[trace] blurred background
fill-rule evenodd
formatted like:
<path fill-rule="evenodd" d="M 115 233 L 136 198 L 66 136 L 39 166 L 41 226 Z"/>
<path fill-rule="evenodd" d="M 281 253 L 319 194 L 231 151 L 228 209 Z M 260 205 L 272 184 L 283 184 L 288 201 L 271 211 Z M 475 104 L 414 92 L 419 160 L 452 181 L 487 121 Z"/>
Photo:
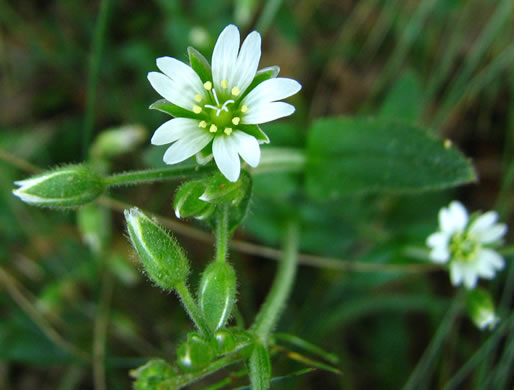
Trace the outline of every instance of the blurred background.
<path fill-rule="evenodd" d="M 162 166 L 162 148 L 149 146 L 150 134 L 168 117 L 147 107 L 159 97 L 147 82 L 146 73 L 156 69 L 155 58 L 168 55 L 187 62 L 187 46 L 194 46 L 209 59 L 216 39 L 225 25 L 236 22 L 243 35 L 257 28 L 264 38 L 261 66 L 280 65 L 281 75 L 301 81 L 304 90 L 292 100 L 298 111 L 290 118 L 265 127 L 273 146 L 304 147 L 308 126 L 315 117 L 348 115 L 392 118 L 431 128 L 435 134 L 449 139 L 473 161 L 480 181 L 449 191 L 403 196 L 381 194 L 351 196 L 327 202 L 312 201 L 304 193 L 302 175 L 276 173 L 255 177 L 255 196 L 250 213 L 236 239 L 278 249 L 283 216 L 295 208 L 302 220 L 301 252 L 318 256 L 300 267 L 293 295 L 279 327 L 339 355 L 342 376 L 319 370 L 273 383 L 273 389 L 398 389 L 407 384 L 414 389 L 509 389 L 514 348 L 512 326 L 481 334 L 453 304 L 456 293 L 445 272 L 434 272 L 418 258 L 426 236 L 437 228 L 437 211 L 452 199 L 461 199 L 470 210 L 498 209 L 502 220 L 513 225 L 514 133 L 514 7 L 512 0 L 239 0 L 157 0 L 144 2 L 131 0 L 72 1 L 0 0 L 0 389 L 130 389 L 129 371 L 154 356 L 174 360 L 174 349 L 192 327 L 175 297 L 154 287 L 142 276 L 125 234 L 121 210 L 133 204 L 163 216 L 189 254 L 198 272 L 213 255 L 208 237 L 176 223 L 171 204 L 177 183 L 169 182 L 115 190 L 99 203 L 75 213 L 29 208 L 12 195 L 13 182 L 41 170 L 90 158 L 105 173 Z M 239 246 L 230 255 L 239 277 L 239 309 L 245 322 L 250 323 L 269 289 L 277 265 L 260 246 L 250 252 Z M 514 272 L 511 262 L 495 281 L 487 283 L 505 319 L 510 318 Z M 278 350 L 274 358 L 273 376 L 285 376 L 305 366 Z M 110 152 L 98 135 L 110 128 L 130 134 L 127 148 L 116 147 Z M 417 263 L 421 266 L 393 273 L 388 266 Z M 225 376 L 219 375 L 191 388 L 205 388 Z M 236 378 L 226 388 L 245 386 L 245 378 Z M 372 264 L 377 267 L 352 267 L 346 260 Z M 341 266 L 325 263 L 319 257 L 340 259 Z"/>

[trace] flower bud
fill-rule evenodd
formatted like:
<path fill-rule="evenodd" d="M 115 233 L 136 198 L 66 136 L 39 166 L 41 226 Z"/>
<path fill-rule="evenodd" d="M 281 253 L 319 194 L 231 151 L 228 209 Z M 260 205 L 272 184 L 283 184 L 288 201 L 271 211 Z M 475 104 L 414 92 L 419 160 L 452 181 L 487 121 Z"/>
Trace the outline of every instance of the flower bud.
<path fill-rule="evenodd" d="M 146 272 L 150 278 L 159 286 L 167 290 L 171 290 L 179 283 L 185 281 L 189 272 L 189 263 L 182 249 L 173 237 L 168 234 L 163 228 L 136 208 L 133 208 L 124 212 L 127 224 L 130 240 L 142 262 Z"/>
<path fill-rule="evenodd" d="M 236 290 L 236 276 L 233 268 L 229 263 L 214 262 L 208 265 L 202 276 L 199 287 L 199 303 L 200 309 L 207 324 L 213 332 L 223 327 L 230 316 L 235 302 Z"/>
<path fill-rule="evenodd" d="M 215 205 L 199 199 L 205 190 L 205 185 L 202 181 L 198 180 L 184 183 L 177 191 L 174 202 L 174 208 L 177 218 L 185 218 L 193 216 L 198 219 L 203 220 L 208 218 L 215 212 Z"/>
<path fill-rule="evenodd" d="M 77 207 L 92 201 L 102 194 L 104 187 L 103 179 L 95 172 L 86 166 L 78 165 L 72 165 L 43 173 L 25 180 L 14 182 L 19 188 L 12 191 L 14 195 L 18 197 L 23 201 L 32 205 L 47 207 Z"/>
<path fill-rule="evenodd" d="M 188 372 L 197 370 L 202 368 L 209 364 L 215 357 L 215 352 L 213 346 L 208 342 L 195 333 L 189 333 L 187 342 L 180 345 L 177 351 L 177 364 L 183 371 Z"/>
<path fill-rule="evenodd" d="M 100 158 L 106 158 L 115 157 L 134 150 L 140 143 L 144 141 L 147 136 L 145 129 L 139 125 L 127 125 L 107 130 L 99 134 L 91 148 L 91 155 Z"/>
<path fill-rule="evenodd" d="M 481 288 L 477 288 L 468 292 L 467 305 L 468 313 L 474 323 L 479 329 L 483 330 L 487 328 L 491 330 L 495 327 L 500 320 L 496 315 L 495 310 L 494 303 L 490 294 L 485 290 Z"/>

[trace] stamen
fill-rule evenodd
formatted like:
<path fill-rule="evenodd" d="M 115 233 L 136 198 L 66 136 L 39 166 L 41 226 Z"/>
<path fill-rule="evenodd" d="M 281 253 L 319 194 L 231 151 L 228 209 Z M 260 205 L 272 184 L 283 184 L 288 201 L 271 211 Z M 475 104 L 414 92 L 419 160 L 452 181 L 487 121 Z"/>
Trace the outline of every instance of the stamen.
<path fill-rule="evenodd" d="M 226 89 L 227 87 L 228 89 L 228 80 L 222 80 L 220 84 L 222 88 Z"/>
<path fill-rule="evenodd" d="M 246 113 L 248 111 L 248 107 L 245 105 L 244 104 L 241 108 L 241 112 Z"/>
<path fill-rule="evenodd" d="M 220 105 L 219 100 L 217 96 L 217 94 L 215 90 L 216 89 L 212 89 L 213 95 L 217 105 L 218 106 Z"/>
<path fill-rule="evenodd" d="M 232 118 L 232 123 L 237 126 L 240 122 L 241 118 L 240 120 L 240 117 L 236 117 Z"/>
<path fill-rule="evenodd" d="M 196 94 L 194 100 L 195 98 L 195 101 L 199 103 L 201 102 L 203 98 L 200 94 Z"/>
<path fill-rule="evenodd" d="M 217 131 L 217 126 L 213 124 L 212 123 L 209 129 L 209 132 L 214 133 Z"/>
<path fill-rule="evenodd" d="M 233 87 L 231 91 L 232 95 L 234 96 L 238 96 L 240 93 L 240 89 L 236 86 L 237 87 Z"/>
<path fill-rule="evenodd" d="M 226 128 L 225 127 L 224 132 L 226 135 L 231 135 L 232 131 L 232 128 Z"/>
<path fill-rule="evenodd" d="M 199 114 L 202 110 L 202 108 L 200 106 L 196 105 L 194 105 L 193 108 L 193 112 L 197 114 Z"/>
<path fill-rule="evenodd" d="M 207 126 L 207 122 L 203 120 L 199 123 L 199 127 L 202 128 L 206 128 Z"/>
<path fill-rule="evenodd" d="M 208 81 L 203 84 L 203 85 L 206 90 L 210 91 L 212 88 L 212 82 L 210 81 Z"/>

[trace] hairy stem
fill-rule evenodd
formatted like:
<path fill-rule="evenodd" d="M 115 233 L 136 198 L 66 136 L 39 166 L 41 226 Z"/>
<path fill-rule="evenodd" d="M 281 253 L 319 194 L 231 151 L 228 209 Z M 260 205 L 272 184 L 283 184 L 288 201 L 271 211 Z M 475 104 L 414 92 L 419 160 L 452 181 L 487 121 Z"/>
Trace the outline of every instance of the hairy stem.
<path fill-rule="evenodd" d="M 229 213 L 229 209 L 228 205 L 223 205 L 220 210 L 217 211 L 215 237 L 216 235 L 216 262 L 225 262 L 227 257 L 227 249 L 229 236 L 228 227 Z"/>
<path fill-rule="evenodd" d="M 175 288 L 186 311 L 196 326 L 205 337 L 209 338 L 212 336 L 210 331 L 206 324 L 200 311 L 189 289 L 184 282 L 176 284 Z"/>
<path fill-rule="evenodd" d="M 260 311 L 257 316 L 252 329 L 255 333 L 262 343 L 266 344 L 273 329 L 276 325 L 284 308 L 291 291 L 296 272 L 298 252 L 298 235 L 299 237 L 298 227 L 296 222 L 290 221 L 288 224 L 284 240 L 282 257 L 279 264 L 279 268 L 271 289 Z"/>
<path fill-rule="evenodd" d="M 116 174 L 105 178 L 105 184 L 112 187 L 132 185 L 169 180 L 180 180 L 203 174 L 209 173 L 213 170 L 213 166 L 199 166 L 191 164 L 186 166 L 174 166 L 157 169 L 152 169 L 136 171 L 132 171 Z"/>

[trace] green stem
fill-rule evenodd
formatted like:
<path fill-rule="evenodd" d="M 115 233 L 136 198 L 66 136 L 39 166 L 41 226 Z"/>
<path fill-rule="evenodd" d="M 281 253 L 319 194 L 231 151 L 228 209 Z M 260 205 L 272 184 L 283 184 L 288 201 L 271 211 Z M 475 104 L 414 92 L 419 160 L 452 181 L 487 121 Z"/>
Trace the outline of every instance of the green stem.
<path fill-rule="evenodd" d="M 95 112 L 95 104 L 100 66 L 101 60 L 101 56 L 103 48 L 108 16 L 111 0 L 102 0 L 94 34 L 94 38 L 92 51 L 89 68 L 87 90 L 86 111 L 83 132 L 83 152 L 84 158 L 87 158 L 88 150 L 94 126 Z"/>
<path fill-rule="evenodd" d="M 280 315 L 290 294 L 294 280 L 296 272 L 298 249 L 298 235 L 299 237 L 298 227 L 296 222 L 290 221 L 285 236 L 282 257 L 279 264 L 279 268 L 271 289 L 260 311 L 257 316 L 252 329 L 263 344 L 266 344 L 272 331 L 280 317 Z"/>
<path fill-rule="evenodd" d="M 222 205 L 219 211 L 217 211 L 215 237 L 216 235 L 216 262 L 225 262 L 227 257 L 227 250 L 229 235 L 228 229 L 229 215 L 229 205 Z"/>
<path fill-rule="evenodd" d="M 104 181 L 107 186 L 117 187 L 170 180 L 181 180 L 198 176 L 209 174 L 216 171 L 216 167 L 212 164 L 205 166 L 200 166 L 196 164 L 190 164 L 188 165 L 180 165 L 161 168 L 127 172 L 115 174 L 104 178 Z M 270 147 L 263 151 L 261 161 L 259 167 L 251 170 L 252 174 L 260 174 L 270 172 L 288 172 L 297 173 L 303 170 L 305 163 L 305 157 L 303 152 L 295 149 L 275 148 Z M 12 159 L 13 157 L 0 149 L 0 158 L 7 160 L 7 158 Z M 8 161 L 15 165 L 13 161 Z"/>
<path fill-rule="evenodd" d="M 194 176 L 211 172 L 214 168 L 211 166 L 207 167 L 194 165 L 189 165 L 187 166 L 173 166 L 164 168 L 143 170 L 137 171 L 132 171 L 116 174 L 105 178 L 104 181 L 107 186 L 117 187 L 121 186 L 134 185 L 143 183 L 147 183 L 170 180 L 180 180 Z"/>
<path fill-rule="evenodd" d="M 175 286 L 175 290 L 179 296 L 186 311 L 196 326 L 205 337 L 209 338 L 212 336 L 210 331 L 204 320 L 202 315 L 194 299 L 185 283 L 181 282 Z"/>

